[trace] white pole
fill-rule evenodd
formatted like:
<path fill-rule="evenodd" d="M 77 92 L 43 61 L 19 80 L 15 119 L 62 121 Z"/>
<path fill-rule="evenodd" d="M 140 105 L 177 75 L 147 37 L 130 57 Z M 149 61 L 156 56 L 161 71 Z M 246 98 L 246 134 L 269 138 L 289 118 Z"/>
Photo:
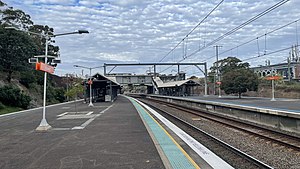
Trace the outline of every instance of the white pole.
<path fill-rule="evenodd" d="M 46 88 L 47 76 L 47 72 L 45 72 L 44 75 L 44 86 L 43 103 L 43 117 L 40 124 L 36 129 L 36 130 L 41 131 L 45 131 L 51 128 L 51 126 L 47 123 L 46 116 Z M 49 38 L 47 34 L 45 38 L 46 39 L 45 56 L 45 64 L 47 64 L 47 60 L 48 48 L 48 42 Z"/>
<path fill-rule="evenodd" d="M 93 107 L 94 106 L 92 102 L 92 83 L 90 83 L 90 102 L 88 106 L 91 107 Z M 92 80 L 91 72 L 92 68 L 88 68 L 90 69 L 90 80 Z"/>
<path fill-rule="evenodd" d="M 219 84 L 218 83 L 219 86 L 218 87 L 219 93 L 218 91 L 219 95 L 218 97 L 220 98 L 221 96 L 221 88 L 220 87 L 221 83 L 220 85 L 221 79 L 219 74 L 218 76 L 218 80 Z"/>
<path fill-rule="evenodd" d="M 275 96 L 275 87 L 274 80 L 272 80 L 272 97 L 271 101 L 276 101 Z"/>
<path fill-rule="evenodd" d="M 215 46 L 216 48 L 216 58 L 217 70 L 216 70 L 218 78 L 218 96 L 220 99 L 221 96 L 220 80 L 221 81 L 219 70 L 218 56 L 219 55 L 218 50 L 218 48 L 222 46 L 218 46 L 219 45 Z"/>

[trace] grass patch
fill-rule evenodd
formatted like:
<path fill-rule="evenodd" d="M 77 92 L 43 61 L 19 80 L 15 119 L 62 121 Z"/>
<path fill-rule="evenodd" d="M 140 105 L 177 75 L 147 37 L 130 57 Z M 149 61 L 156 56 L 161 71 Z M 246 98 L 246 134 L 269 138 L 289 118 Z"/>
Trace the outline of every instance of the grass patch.
<path fill-rule="evenodd" d="M 0 115 L 9 113 L 19 111 L 24 109 L 17 107 L 4 106 L 6 107 L 0 109 Z"/>
<path fill-rule="evenodd" d="M 300 85 L 298 84 L 291 84 L 289 85 L 277 85 L 276 88 L 279 89 L 284 90 L 286 92 L 300 92 Z"/>

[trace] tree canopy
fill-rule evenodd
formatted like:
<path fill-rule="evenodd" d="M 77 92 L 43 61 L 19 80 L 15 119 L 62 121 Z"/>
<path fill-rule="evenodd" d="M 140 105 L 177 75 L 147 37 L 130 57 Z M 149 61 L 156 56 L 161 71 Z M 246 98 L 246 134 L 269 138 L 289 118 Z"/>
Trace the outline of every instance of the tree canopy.
<path fill-rule="evenodd" d="M 239 59 L 235 57 L 228 57 L 226 58 L 218 61 L 219 74 L 221 77 L 221 89 L 225 91 L 226 94 L 238 94 L 241 98 L 241 94 L 248 91 L 257 91 L 258 85 L 258 78 L 255 74 L 254 72 L 249 69 L 250 64 L 246 62 L 244 63 Z M 210 74 L 214 76 L 215 73 L 217 68 L 216 63 L 210 68 L 211 70 Z"/>
<path fill-rule="evenodd" d="M 244 63 L 243 64 L 241 60 L 235 57 L 227 57 L 227 58 L 220 60 L 219 61 L 214 63 L 214 65 L 210 68 L 211 72 L 215 72 L 217 68 L 216 64 L 217 65 L 218 64 L 219 71 L 221 74 L 225 73 L 234 69 L 245 68 L 249 68 L 250 64 L 246 62 Z"/>
<path fill-rule="evenodd" d="M 6 30 L 2 28 L 0 28 L 0 65 L 3 70 L 3 71 L 8 72 L 7 80 L 10 82 L 12 75 L 13 72 L 23 70 L 27 67 L 31 67 L 28 62 L 28 58 L 33 57 L 36 52 L 37 47 L 33 40 L 25 33 L 19 31 L 11 30 Z"/>
<path fill-rule="evenodd" d="M 3 6 L 0 10 L 0 69 L 3 71 L 8 73 L 7 79 L 10 83 L 12 76 L 13 72 L 22 70 L 27 67 L 31 67 L 28 63 L 28 58 L 32 57 L 35 55 L 45 55 L 45 46 L 46 40 L 40 36 L 28 33 L 25 31 L 29 31 L 42 34 L 46 34 L 53 35 L 54 29 L 47 26 L 39 25 L 35 25 L 31 19 L 30 15 L 27 14 L 21 10 L 15 9 L 11 7 L 7 7 L 7 5 L 0 0 L 0 6 Z M 48 54 L 51 55 L 57 56 L 59 52 L 59 47 L 55 46 L 50 43 L 48 47 Z M 18 31 L 14 30 L 4 29 L 4 27 L 14 27 L 23 31 Z M 51 41 L 52 43 L 55 41 Z M 51 59 L 48 60 L 51 61 Z"/>

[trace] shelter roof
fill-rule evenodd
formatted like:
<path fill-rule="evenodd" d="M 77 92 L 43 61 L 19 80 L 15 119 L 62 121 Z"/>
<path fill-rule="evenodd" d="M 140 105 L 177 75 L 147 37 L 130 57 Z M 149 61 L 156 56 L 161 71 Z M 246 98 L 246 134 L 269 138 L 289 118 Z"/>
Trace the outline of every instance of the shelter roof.
<path fill-rule="evenodd" d="M 99 73 L 97 73 L 92 76 L 92 77 L 96 78 L 96 82 L 98 80 L 105 80 L 113 82 L 115 85 L 119 85 L 119 86 L 121 85 L 117 82 L 115 77 L 108 77 L 103 75 Z"/>
<path fill-rule="evenodd" d="M 165 83 L 158 77 L 154 78 L 153 79 L 153 80 L 157 86 L 159 88 L 172 87 L 181 86 L 185 84 L 199 84 L 199 83 L 194 81 L 194 80 L 189 79 L 187 80 L 176 81 L 166 82 Z"/>

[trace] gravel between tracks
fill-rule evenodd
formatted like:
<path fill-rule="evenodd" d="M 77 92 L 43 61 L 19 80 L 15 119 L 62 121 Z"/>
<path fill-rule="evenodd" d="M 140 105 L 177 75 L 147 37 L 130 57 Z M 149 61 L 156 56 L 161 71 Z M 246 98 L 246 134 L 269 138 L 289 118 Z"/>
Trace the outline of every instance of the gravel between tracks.
<path fill-rule="evenodd" d="M 257 137 L 254 137 L 246 133 L 233 129 L 212 121 L 202 118 L 198 116 L 194 115 L 172 108 L 166 106 L 161 104 L 153 103 L 152 102 L 152 106 L 162 108 L 172 114 L 186 121 L 207 132 L 216 137 L 237 148 L 252 156 L 269 165 L 275 168 L 282 169 L 300 169 L 300 152 L 286 148 L 276 144 L 272 144 L 271 142 Z"/>

